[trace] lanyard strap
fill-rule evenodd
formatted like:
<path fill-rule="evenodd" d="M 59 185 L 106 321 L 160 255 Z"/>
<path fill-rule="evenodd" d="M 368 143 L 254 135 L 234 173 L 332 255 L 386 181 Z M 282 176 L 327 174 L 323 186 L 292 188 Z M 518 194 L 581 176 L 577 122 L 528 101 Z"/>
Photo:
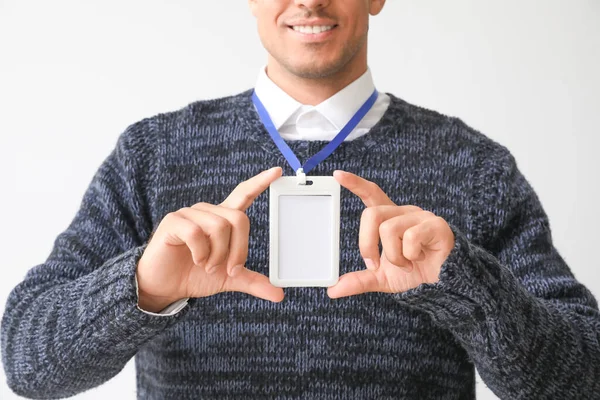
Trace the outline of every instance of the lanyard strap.
<path fill-rule="evenodd" d="M 254 90 L 252 99 L 261 120 L 271 137 L 294 171 L 297 171 L 302 168 L 303 172 L 307 173 L 317 165 L 333 153 L 336 149 L 354 129 L 372 107 L 377 99 L 378 93 L 376 88 L 373 93 L 350 120 L 332 140 L 327 145 L 311 158 L 302 166 L 299 160 L 281 136 L 275 127 L 267 111 Z"/>

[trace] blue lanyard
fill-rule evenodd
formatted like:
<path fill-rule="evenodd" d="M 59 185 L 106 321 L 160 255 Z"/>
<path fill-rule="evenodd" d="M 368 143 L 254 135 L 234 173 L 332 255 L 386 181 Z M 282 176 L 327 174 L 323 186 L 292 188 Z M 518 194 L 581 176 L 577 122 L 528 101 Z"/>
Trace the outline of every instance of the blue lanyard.
<path fill-rule="evenodd" d="M 327 145 L 311 158 L 302 166 L 299 160 L 281 136 L 275 127 L 267 111 L 254 90 L 252 99 L 262 122 L 273 140 L 292 168 L 296 173 L 301 167 L 305 174 L 311 170 L 318 164 L 332 154 L 335 150 L 353 130 L 372 107 L 378 96 L 376 88 L 373 93 L 350 120 L 332 140 Z"/>

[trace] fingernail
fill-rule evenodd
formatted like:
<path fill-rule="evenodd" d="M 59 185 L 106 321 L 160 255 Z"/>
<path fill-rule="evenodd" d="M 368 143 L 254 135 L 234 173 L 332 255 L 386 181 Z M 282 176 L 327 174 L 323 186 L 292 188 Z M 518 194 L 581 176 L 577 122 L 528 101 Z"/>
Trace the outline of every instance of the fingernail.
<path fill-rule="evenodd" d="M 216 265 L 212 267 L 207 270 L 207 273 L 211 274 L 215 272 L 216 270 L 220 268 L 220 265 Z"/>
<path fill-rule="evenodd" d="M 243 265 L 237 265 L 233 267 L 232 268 L 230 276 L 235 276 L 240 273 L 243 267 Z"/>
<path fill-rule="evenodd" d="M 377 269 L 377 268 L 373 260 L 369 258 L 365 258 L 364 261 L 368 269 L 373 270 Z"/>

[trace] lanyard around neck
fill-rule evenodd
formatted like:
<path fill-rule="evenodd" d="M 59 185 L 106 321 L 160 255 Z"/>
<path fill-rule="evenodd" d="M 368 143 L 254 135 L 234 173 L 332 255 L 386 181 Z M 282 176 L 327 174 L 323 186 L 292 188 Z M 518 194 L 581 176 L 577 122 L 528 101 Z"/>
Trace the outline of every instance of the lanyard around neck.
<path fill-rule="evenodd" d="M 281 136 L 275 127 L 267 111 L 254 90 L 252 99 L 261 120 L 271 137 L 294 171 L 306 174 L 335 151 L 353 130 L 372 107 L 377 99 L 378 93 L 376 88 L 373 93 L 350 120 L 332 140 L 322 149 L 312 157 L 308 159 L 303 166 L 296 156 Z"/>

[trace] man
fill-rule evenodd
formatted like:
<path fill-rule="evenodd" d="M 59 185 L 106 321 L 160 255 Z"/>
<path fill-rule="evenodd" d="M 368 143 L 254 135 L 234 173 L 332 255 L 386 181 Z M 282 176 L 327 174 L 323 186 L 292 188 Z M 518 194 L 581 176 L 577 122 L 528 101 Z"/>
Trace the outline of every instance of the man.
<path fill-rule="evenodd" d="M 10 295 L 2 322 L 2 353 L 9 384 L 19 394 L 36 398 L 68 396 L 96 386 L 116 375 L 135 354 L 139 398 L 178 398 L 407 398 L 474 399 L 474 366 L 491 389 L 502 398 L 594 398 L 600 391 L 599 315 L 595 299 L 574 277 L 552 243 L 547 215 L 509 150 L 456 119 L 412 105 L 389 93 L 378 93 L 368 111 L 345 140 L 329 157 L 315 166 L 313 175 L 333 176 L 346 190 L 341 194 L 340 281 L 328 288 L 277 288 L 267 278 L 268 240 L 268 202 L 263 193 L 278 176 L 295 174 L 271 138 L 257 110 L 260 100 L 276 129 L 301 161 L 310 158 L 343 129 L 375 90 L 367 64 L 368 15 L 378 15 L 385 0 L 249 0 L 261 39 L 270 56 L 255 88 L 231 97 L 193 103 L 183 109 L 147 118 L 128 127 L 94 177 L 75 219 L 57 239 L 46 263 L 34 267 Z"/>

